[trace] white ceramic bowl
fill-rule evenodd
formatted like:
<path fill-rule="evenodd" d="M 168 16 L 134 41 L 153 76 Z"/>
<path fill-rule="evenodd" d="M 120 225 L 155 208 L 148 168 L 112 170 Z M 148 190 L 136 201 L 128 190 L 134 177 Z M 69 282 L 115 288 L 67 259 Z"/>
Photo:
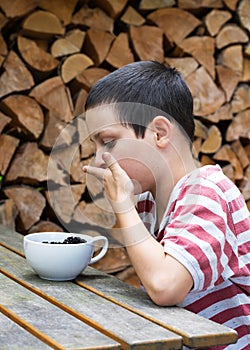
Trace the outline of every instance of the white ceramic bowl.
<path fill-rule="evenodd" d="M 58 281 L 62 281 L 71 280 L 75 278 L 89 265 L 101 259 L 106 254 L 108 247 L 108 239 L 104 236 L 98 236 L 92 237 L 87 235 L 61 232 L 41 232 L 39 233 L 34 233 L 24 236 L 23 247 L 24 245 L 24 253 L 27 261 L 36 273 L 43 279 Z M 63 242 L 67 237 L 82 237 L 87 243 L 67 244 L 52 244 L 49 242 Z M 98 255 L 92 257 L 94 250 L 94 243 L 99 242 L 101 249 Z"/>

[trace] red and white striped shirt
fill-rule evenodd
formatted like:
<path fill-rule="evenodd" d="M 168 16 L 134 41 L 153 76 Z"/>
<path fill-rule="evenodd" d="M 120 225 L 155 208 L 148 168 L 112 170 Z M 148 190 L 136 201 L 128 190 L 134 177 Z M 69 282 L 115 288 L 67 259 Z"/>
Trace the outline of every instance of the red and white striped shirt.
<path fill-rule="evenodd" d="M 245 350 L 250 349 L 250 216 L 243 197 L 238 189 L 223 173 L 220 167 L 208 165 L 195 170 L 180 180 L 173 189 L 166 211 L 157 233 L 156 238 L 164 247 L 165 252 L 175 258 L 188 269 L 193 278 L 193 288 L 184 300 L 179 306 L 183 307 L 191 311 L 236 330 L 238 334 L 238 340 L 236 344 L 214 347 L 210 349 Z M 138 196 L 138 212 L 149 231 L 154 235 L 156 228 L 156 206 L 151 193 L 147 192 Z"/>

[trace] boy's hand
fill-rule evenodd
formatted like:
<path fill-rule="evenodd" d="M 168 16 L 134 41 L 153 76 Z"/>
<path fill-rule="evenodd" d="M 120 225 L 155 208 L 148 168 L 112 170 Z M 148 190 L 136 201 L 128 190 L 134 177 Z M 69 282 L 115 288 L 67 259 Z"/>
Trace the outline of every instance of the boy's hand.
<path fill-rule="evenodd" d="M 110 153 L 106 152 L 102 156 L 104 161 L 106 165 L 106 169 L 89 166 L 84 166 L 83 171 L 100 179 L 103 181 L 104 189 L 107 196 L 116 214 L 121 214 L 129 211 L 134 208 L 134 186 L 131 180 L 127 174 L 120 166 L 114 157 Z"/>

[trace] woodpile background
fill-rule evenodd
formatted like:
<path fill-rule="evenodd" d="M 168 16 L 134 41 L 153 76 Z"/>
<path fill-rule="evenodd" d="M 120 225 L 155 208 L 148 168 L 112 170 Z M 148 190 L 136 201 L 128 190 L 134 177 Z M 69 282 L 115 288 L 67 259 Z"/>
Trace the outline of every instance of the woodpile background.
<path fill-rule="evenodd" d="M 139 1 L 117 0 L 11 0 L 0 0 L 0 183 L 1 187 L 0 202 L 0 222 L 24 234 L 37 231 L 86 231 L 92 234 L 102 233 L 102 227 L 112 227 L 115 223 L 113 215 L 103 209 L 101 187 L 93 180 L 86 187 L 86 179 L 81 170 L 82 165 L 91 162 L 94 149 L 87 136 L 83 118 L 75 121 L 75 117 L 84 112 L 83 105 L 90 88 L 99 78 L 124 65 L 134 61 L 151 59 L 170 64 L 181 71 L 194 97 L 194 110 L 196 125 L 194 147 L 201 164 L 220 164 L 227 176 L 234 181 L 242 193 L 250 210 L 250 47 L 249 43 L 250 21 L 250 0 L 143 0 Z M 124 248 L 114 244 L 106 256 L 95 266 L 132 284 L 139 285 Z"/>

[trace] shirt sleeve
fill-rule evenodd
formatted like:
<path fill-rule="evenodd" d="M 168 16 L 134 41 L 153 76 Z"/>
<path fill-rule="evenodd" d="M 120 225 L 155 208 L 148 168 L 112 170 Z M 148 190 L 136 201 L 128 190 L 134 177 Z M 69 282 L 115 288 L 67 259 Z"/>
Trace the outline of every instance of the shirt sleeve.
<path fill-rule="evenodd" d="M 228 263 L 231 258 L 233 264 L 237 264 L 237 250 L 236 239 L 228 224 L 228 206 L 224 194 L 216 184 L 206 179 L 200 179 L 199 183 L 187 184 L 181 188 L 172 213 L 171 219 L 164 229 L 163 237 L 161 241 L 167 254 L 171 255 L 187 268 L 193 277 L 194 285 L 193 290 L 199 291 L 211 288 L 222 282 L 224 279 L 228 279 L 233 273 Z"/>

